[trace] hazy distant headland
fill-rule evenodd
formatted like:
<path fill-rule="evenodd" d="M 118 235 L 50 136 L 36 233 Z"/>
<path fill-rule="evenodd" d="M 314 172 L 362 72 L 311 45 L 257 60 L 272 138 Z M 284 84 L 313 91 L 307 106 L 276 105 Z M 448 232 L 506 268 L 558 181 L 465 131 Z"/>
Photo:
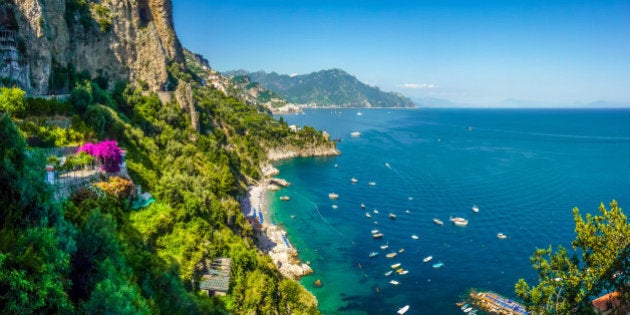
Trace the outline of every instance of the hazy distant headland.
<path fill-rule="evenodd" d="M 224 72 L 223 74 L 238 79 L 238 77 L 249 77 L 251 82 L 255 82 L 281 96 L 291 103 L 302 105 L 301 107 L 345 107 L 378 108 L 386 107 L 399 108 L 412 108 L 416 106 L 412 100 L 398 93 L 381 91 L 378 87 L 371 86 L 361 82 L 355 77 L 340 69 L 329 69 L 302 75 L 293 75 L 279 74 L 275 72 L 267 73 L 263 71 L 253 72 L 242 70 Z"/>

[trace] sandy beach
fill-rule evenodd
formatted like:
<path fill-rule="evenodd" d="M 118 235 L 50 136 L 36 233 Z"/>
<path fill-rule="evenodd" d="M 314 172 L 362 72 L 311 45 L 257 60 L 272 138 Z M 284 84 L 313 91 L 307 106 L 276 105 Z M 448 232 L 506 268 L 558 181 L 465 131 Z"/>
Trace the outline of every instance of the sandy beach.
<path fill-rule="evenodd" d="M 297 250 L 290 244 L 285 231 L 272 223 L 270 213 L 265 200 L 265 192 L 269 185 L 268 181 L 264 181 L 261 185 L 249 187 L 248 197 L 241 200 L 241 209 L 253 226 L 258 246 L 262 251 L 268 254 L 284 276 L 294 279 L 310 274 L 314 271 L 306 264 L 299 261 Z"/>

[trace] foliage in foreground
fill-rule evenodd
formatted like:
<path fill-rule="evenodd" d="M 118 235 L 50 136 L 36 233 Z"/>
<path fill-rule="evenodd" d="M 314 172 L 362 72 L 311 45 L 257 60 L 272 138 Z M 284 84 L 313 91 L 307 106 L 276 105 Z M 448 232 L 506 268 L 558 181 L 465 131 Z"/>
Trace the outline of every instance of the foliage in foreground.
<path fill-rule="evenodd" d="M 40 141 L 43 134 L 31 127 L 32 115 L 18 121 L 19 131 L 6 114 L 2 116 L 0 155 L 3 164 L 0 178 L 4 184 L 0 189 L 2 203 L 0 235 L 0 313 L 38 313 L 195 314 L 199 313 L 278 314 L 318 314 L 313 298 L 294 281 L 283 279 L 269 258 L 254 247 L 252 229 L 240 211 L 238 201 L 248 182 L 260 177 L 259 164 L 264 161 L 266 148 L 287 143 L 298 145 L 326 142 L 315 130 L 299 133 L 292 133 L 286 124 L 274 120 L 259 109 L 210 89 L 194 88 L 200 122 L 199 133 L 190 127 L 190 116 L 176 104 L 162 105 L 156 96 L 129 86 L 115 89 L 111 95 L 91 82 L 83 82 L 74 91 L 71 106 L 56 106 L 58 116 L 69 117 L 66 129 L 80 134 L 82 141 L 116 140 L 127 152 L 127 167 L 134 183 L 151 192 L 157 201 L 146 208 L 136 211 L 129 209 L 128 193 L 120 193 L 123 183 L 116 179 L 100 185 L 107 194 L 94 187 L 78 190 L 62 204 L 54 201 L 49 187 L 45 186 L 43 168 L 46 158 L 27 148 L 24 136 L 32 143 L 70 143 L 66 133 L 55 134 L 46 142 Z M 198 294 L 198 283 L 206 262 L 220 256 L 233 258 L 230 289 L 226 297 L 216 298 Z M 34 113 L 27 106 L 43 102 L 26 102 L 26 113 Z M 38 116 L 46 125 L 46 114 Z"/>
<path fill-rule="evenodd" d="M 630 305 L 630 288 L 627 284 L 630 280 L 630 252 L 628 248 L 630 241 L 630 226 L 618 203 L 613 200 L 608 209 L 601 203 L 598 215 L 586 214 L 584 219 L 577 208 L 573 209 L 576 237 L 572 244 L 574 253 L 570 255 L 566 248 L 559 246 L 555 252 L 551 247 L 544 249 L 537 249 L 531 259 L 533 267 L 538 273 L 539 283 L 531 286 L 523 279 L 519 279 L 515 286 L 516 294 L 523 299 L 527 308 L 537 314 L 590 314 L 594 312 L 591 300 L 605 293 L 616 291 L 620 292 L 621 308 Z"/>

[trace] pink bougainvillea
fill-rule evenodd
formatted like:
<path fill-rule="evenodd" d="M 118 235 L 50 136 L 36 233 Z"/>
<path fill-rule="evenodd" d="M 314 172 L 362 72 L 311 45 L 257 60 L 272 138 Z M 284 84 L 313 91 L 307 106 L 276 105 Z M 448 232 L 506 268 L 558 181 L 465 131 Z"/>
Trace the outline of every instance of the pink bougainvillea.
<path fill-rule="evenodd" d="M 84 151 L 97 159 L 101 162 L 101 168 L 107 172 L 118 172 L 120 169 L 120 164 L 122 161 L 122 150 L 117 146 L 117 142 L 113 140 L 106 140 L 96 144 L 90 143 L 85 144 L 79 148 L 78 152 Z"/>

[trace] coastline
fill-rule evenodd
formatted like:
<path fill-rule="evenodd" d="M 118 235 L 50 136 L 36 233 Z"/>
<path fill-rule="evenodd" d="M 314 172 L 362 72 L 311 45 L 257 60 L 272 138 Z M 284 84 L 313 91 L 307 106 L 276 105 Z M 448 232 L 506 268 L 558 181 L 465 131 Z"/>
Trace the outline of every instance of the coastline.
<path fill-rule="evenodd" d="M 298 150 L 286 147 L 270 149 L 267 154 L 268 162 L 260 166 L 263 176 L 261 182 L 248 187 L 248 196 L 241 201 L 241 210 L 253 227 L 257 245 L 260 250 L 269 255 L 283 276 L 295 280 L 314 272 L 308 264 L 301 261 L 298 257 L 298 251 L 289 241 L 285 230 L 272 223 L 269 202 L 265 200 L 265 193 L 270 190 L 277 190 L 282 189 L 276 184 L 283 181 L 273 177 L 279 174 L 278 169 L 273 166 L 269 162 L 298 157 L 335 156 L 341 152 L 333 145 L 329 147 L 314 147 Z"/>

